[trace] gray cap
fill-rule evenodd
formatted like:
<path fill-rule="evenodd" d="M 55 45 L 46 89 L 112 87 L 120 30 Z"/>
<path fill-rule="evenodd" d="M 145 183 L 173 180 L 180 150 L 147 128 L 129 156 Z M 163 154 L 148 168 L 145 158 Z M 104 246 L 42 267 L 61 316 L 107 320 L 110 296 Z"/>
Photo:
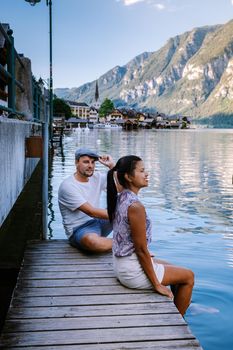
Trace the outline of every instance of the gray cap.
<path fill-rule="evenodd" d="M 85 156 L 86 156 L 96 159 L 94 160 L 98 160 L 99 157 L 100 156 L 93 151 L 85 148 L 81 148 L 77 150 L 76 150 L 75 154 L 75 158 L 77 161 L 80 157 Z"/>

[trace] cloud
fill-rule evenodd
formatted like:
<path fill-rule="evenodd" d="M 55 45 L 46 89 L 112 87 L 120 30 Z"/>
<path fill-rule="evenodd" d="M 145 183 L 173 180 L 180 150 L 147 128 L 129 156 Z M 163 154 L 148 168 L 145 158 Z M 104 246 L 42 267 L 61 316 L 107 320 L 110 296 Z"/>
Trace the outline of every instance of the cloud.
<path fill-rule="evenodd" d="M 144 2 L 145 4 L 150 5 L 156 9 L 162 11 L 160 10 L 165 10 L 165 5 L 161 3 L 158 3 L 157 0 L 115 0 L 118 2 L 122 2 L 124 6 L 131 6 L 136 4 L 140 2 Z M 233 0 L 231 0 L 232 1 L 233 3 Z"/>
<path fill-rule="evenodd" d="M 136 4 L 136 3 L 144 1 L 145 0 L 123 0 L 123 4 L 126 6 L 130 6 Z"/>
<path fill-rule="evenodd" d="M 160 11 L 165 9 L 165 5 L 164 5 L 160 3 L 156 3 L 152 5 L 154 6 L 152 7 L 154 7 L 159 10 L 160 10 Z"/>

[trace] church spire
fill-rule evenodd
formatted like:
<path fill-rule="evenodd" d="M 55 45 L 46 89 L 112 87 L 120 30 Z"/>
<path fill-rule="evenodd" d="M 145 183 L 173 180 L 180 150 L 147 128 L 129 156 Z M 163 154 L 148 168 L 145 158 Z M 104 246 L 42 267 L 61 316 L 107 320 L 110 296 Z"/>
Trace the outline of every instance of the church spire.
<path fill-rule="evenodd" d="M 98 81 L 96 81 L 95 95 L 95 101 L 97 102 L 99 98 L 99 94 L 98 85 Z"/>

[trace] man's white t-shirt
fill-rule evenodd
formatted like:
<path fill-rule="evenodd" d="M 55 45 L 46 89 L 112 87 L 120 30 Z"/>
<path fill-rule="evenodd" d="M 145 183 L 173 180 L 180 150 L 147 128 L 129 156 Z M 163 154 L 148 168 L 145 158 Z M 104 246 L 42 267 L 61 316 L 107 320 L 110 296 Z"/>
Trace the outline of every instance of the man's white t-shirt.
<path fill-rule="evenodd" d="M 63 221 L 63 223 L 68 239 L 73 233 L 73 229 L 82 225 L 86 222 L 92 219 L 92 218 L 78 209 L 82 205 L 87 202 L 93 206 L 99 208 L 100 206 L 100 200 L 101 192 L 106 189 L 107 173 L 95 172 L 92 176 L 88 178 L 88 182 L 80 182 L 72 175 L 65 179 L 61 184 L 59 188 L 58 194 L 58 198 L 59 206 Z"/>

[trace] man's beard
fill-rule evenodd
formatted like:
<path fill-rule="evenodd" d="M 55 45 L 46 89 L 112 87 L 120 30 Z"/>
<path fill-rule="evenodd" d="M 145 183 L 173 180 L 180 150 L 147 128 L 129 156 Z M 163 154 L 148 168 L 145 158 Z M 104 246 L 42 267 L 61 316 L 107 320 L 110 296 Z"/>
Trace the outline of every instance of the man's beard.
<path fill-rule="evenodd" d="M 92 176 L 94 172 L 94 170 L 90 170 L 90 171 L 87 170 L 82 173 L 80 174 L 83 175 L 84 177 L 88 177 L 87 178 Z"/>

